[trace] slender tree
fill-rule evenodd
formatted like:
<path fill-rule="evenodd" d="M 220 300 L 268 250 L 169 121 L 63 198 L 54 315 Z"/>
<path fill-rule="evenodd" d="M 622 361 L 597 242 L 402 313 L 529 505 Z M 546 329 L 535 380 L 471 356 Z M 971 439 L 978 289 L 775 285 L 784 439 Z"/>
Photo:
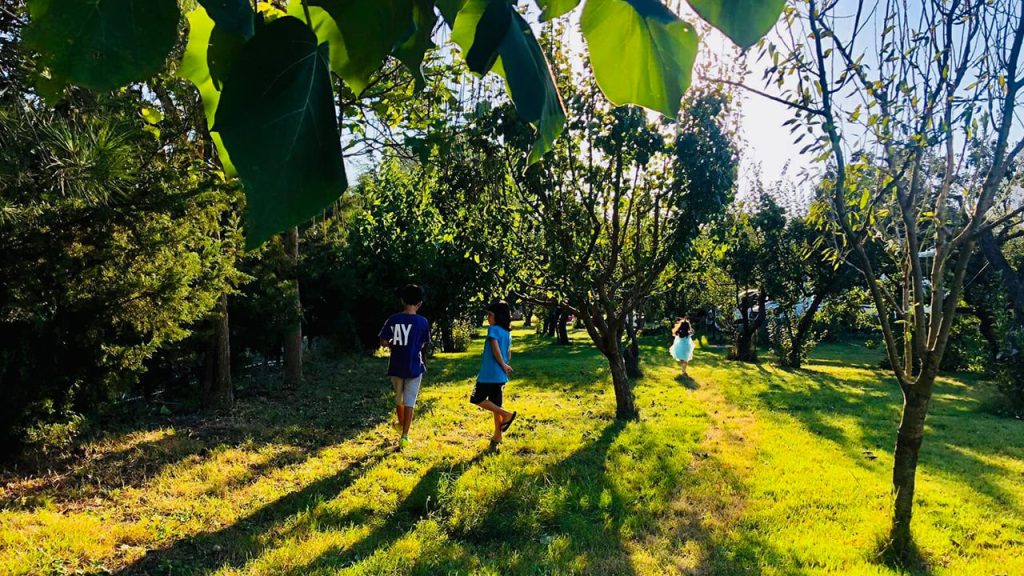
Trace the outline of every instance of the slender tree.
<path fill-rule="evenodd" d="M 703 223 L 720 214 L 732 195 L 736 162 L 735 147 L 723 122 L 728 98 L 720 93 L 700 93 L 689 98 L 678 123 L 651 123 L 638 108 L 612 108 L 600 97 L 590 78 L 565 79 L 570 115 L 569 130 L 543 164 L 527 168 L 527 145 L 522 124 L 515 120 L 509 107 L 492 119 L 495 131 L 507 145 L 503 149 L 511 174 L 524 174 L 510 179 L 521 208 L 514 227 L 525 239 L 539 237 L 541 250 L 525 249 L 519 251 L 532 258 L 533 281 L 523 287 L 536 301 L 556 306 L 578 318 L 609 364 L 616 400 L 616 418 L 636 418 L 637 411 L 625 364 L 623 345 L 627 316 L 636 311 L 665 281 L 665 270 L 681 253 Z"/>
<path fill-rule="evenodd" d="M 956 319 L 971 255 L 981 238 L 994 224 L 988 213 L 1021 149 L 1019 110 L 1024 74 L 1021 51 L 1024 40 L 1024 4 L 1016 0 L 926 0 L 917 4 L 893 0 L 836 1 L 806 0 L 789 13 L 779 43 L 767 42 L 762 52 L 773 61 L 767 73 L 779 92 L 767 96 L 790 105 L 795 112 L 794 130 L 805 128 L 813 141 L 807 147 L 837 175 L 830 200 L 832 217 L 840 230 L 852 264 L 860 270 L 875 304 L 890 364 L 905 400 L 897 435 L 892 480 L 894 500 L 889 542 L 896 559 L 905 563 L 914 555 L 910 528 L 917 466 L 935 380 Z M 868 253 L 873 243 L 892 265 L 896 277 L 885 279 Z M 972 142 L 983 141 L 991 152 L 982 159 L 972 157 Z"/>

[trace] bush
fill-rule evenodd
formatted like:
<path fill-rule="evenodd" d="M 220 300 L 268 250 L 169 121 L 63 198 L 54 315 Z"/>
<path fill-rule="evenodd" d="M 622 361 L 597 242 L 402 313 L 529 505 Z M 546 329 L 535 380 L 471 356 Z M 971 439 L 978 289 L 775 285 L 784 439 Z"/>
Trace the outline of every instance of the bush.
<path fill-rule="evenodd" d="M 957 316 L 939 369 L 946 372 L 961 371 L 982 371 L 990 359 L 989 353 L 979 331 L 977 320 L 972 317 L 961 314 Z"/>
<path fill-rule="evenodd" d="M 1021 350 L 1024 345 L 1024 334 L 1018 334 L 1010 338 L 1012 348 L 1004 353 L 1004 356 L 999 363 L 996 372 L 996 386 L 1005 400 L 1007 408 L 1011 414 L 1019 418 L 1024 417 L 1024 354 L 1021 354 Z"/>
<path fill-rule="evenodd" d="M 461 321 L 455 324 L 452 330 L 453 352 L 465 352 L 470 348 L 473 335 L 473 330 L 469 322 Z"/>
<path fill-rule="evenodd" d="M 807 331 L 804 337 L 804 341 L 800 343 L 799 362 L 793 362 L 790 357 L 795 345 L 795 327 L 790 327 L 788 315 L 780 314 L 770 318 L 767 324 L 768 335 L 770 344 L 775 356 L 775 362 L 779 365 L 785 367 L 799 367 L 819 341 L 819 334 L 813 329 Z"/>

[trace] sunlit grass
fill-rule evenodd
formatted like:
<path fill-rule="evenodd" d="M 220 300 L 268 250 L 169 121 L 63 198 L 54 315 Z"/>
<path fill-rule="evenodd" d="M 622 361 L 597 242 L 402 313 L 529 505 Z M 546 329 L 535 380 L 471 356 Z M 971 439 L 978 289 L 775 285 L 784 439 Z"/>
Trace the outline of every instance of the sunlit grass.
<path fill-rule="evenodd" d="M 487 450 L 491 418 L 467 402 L 478 361 L 478 349 L 431 360 L 412 432 L 413 446 L 399 453 L 390 424 L 391 400 L 381 358 L 311 361 L 303 388 L 289 395 L 258 379 L 248 385 L 260 393 L 243 397 L 233 417 L 112 434 L 91 444 L 78 466 L 42 476 L 12 480 L 0 495 L 0 574 L 294 574 L 890 574 L 874 555 L 888 523 L 890 454 L 900 406 L 898 389 L 877 365 L 878 353 L 852 345 L 825 345 L 801 372 L 727 362 L 718 350 L 699 349 L 688 380 L 679 380 L 665 350 L 652 342 L 644 348 L 646 375 L 635 388 L 642 419 L 624 424 L 613 421 L 614 402 L 604 361 L 579 333 L 565 348 L 517 329 L 514 348 L 515 378 L 506 389 L 507 405 L 521 414 L 499 451 Z M 975 379 L 944 379 L 936 393 L 919 475 L 915 535 L 935 574 L 1024 574 L 1024 423 L 981 413 L 987 387 Z"/>

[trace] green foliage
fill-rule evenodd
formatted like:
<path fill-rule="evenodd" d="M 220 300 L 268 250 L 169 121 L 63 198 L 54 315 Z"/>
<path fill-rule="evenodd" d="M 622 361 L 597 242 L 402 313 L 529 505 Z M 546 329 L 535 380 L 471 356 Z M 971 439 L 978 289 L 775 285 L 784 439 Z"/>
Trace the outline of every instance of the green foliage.
<path fill-rule="evenodd" d="M 69 82 L 101 91 L 118 88 L 130 82 L 146 79 L 160 71 L 177 38 L 178 23 L 180 16 L 176 0 L 33 0 L 28 4 L 32 23 L 25 31 L 25 42 L 42 56 L 38 66 L 46 71 L 51 81 L 61 84 Z"/>
<path fill-rule="evenodd" d="M 400 47 L 417 32 L 417 24 L 413 16 L 413 0 L 309 0 L 309 5 L 323 8 L 330 16 L 338 28 L 342 45 L 335 48 L 339 57 L 334 62 L 334 71 L 339 74 L 357 95 L 364 91 L 370 81 L 372 74 L 381 67 L 386 57 Z M 421 24 L 432 26 L 432 21 L 422 20 Z M 424 31 L 419 35 L 422 40 Z"/>
<path fill-rule="evenodd" d="M 261 27 L 253 39 L 245 44 L 224 88 L 213 129 L 221 134 L 245 186 L 247 195 L 247 244 L 251 247 L 261 244 L 277 232 L 295 223 L 307 220 L 340 195 L 347 185 L 342 158 L 328 64 L 328 45 L 318 45 L 315 35 L 300 21 L 291 17 L 283 17 Z"/>
<path fill-rule="evenodd" d="M 252 37 L 255 32 L 255 20 L 251 5 L 247 0 L 199 0 L 199 2 L 217 25 L 223 32 L 239 36 L 246 40 Z"/>
<path fill-rule="evenodd" d="M 1020 351 L 1024 350 L 1024 335 L 1016 332 L 1008 337 L 1010 348 L 1001 360 L 996 369 L 996 384 L 1004 399 L 1006 411 L 1018 418 L 1024 418 L 1024 354 Z"/>
<path fill-rule="evenodd" d="M 0 225 L 0 329 L 0 373 L 7 395 L 0 412 L 0 440 L 9 455 L 31 429 L 46 437 L 60 428 L 74 413 L 90 414 L 109 400 L 130 394 L 160 351 L 181 344 L 239 278 L 233 266 L 238 240 L 234 195 L 196 165 L 186 149 L 166 148 L 152 137 L 138 113 L 138 101 L 128 96 L 61 116 L 16 105 L 0 107 L 0 201 L 5 214 Z"/>
<path fill-rule="evenodd" d="M 221 93 L 221 86 L 213 80 L 208 59 L 208 51 L 215 23 L 202 7 L 193 10 L 186 15 L 190 30 L 188 40 L 182 60 L 177 72 L 179 76 L 192 82 L 199 92 L 211 138 L 215 144 L 225 176 L 234 177 L 237 173 L 224 147 L 221 135 L 212 129 Z"/>
<path fill-rule="evenodd" d="M 339 151 L 333 145 L 340 140 L 335 115 L 323 103 L 335 103 L 324 63 L 344 80 L 357 98 L 369 89 L 390 55 L 397 57 L 411 72 L 419 90 L 427 85 L 421 67 L 431 46 L 437 8 L 452 28 L 452 39 L 462 47 L 471 69 L 483 73 L 493 69 L 504 77 L 520 118 L 534 125 L 537 133 L 529 161 L 536 162 L 552 149 L 564 126 L 565 114 L 548 62 L 527 22 L 509 0 L 316 0 L 288 2 L 288 14 L 307 22 L 317 39 L 299 38 L 294 24 L 266 24 L 282 13 L 270 4 L 257 18 L 244 0 L 206 0 L 188 15 L 190 33 L 180 72 L 199 88 L 211 132 L 227 176 L 233 176 L 236 164 L 249 197 L 248 240 L 251 247 L 323 210 L 347 186 L 339 162 L 322 157 Z M 175 0 L 81 0 L 32 0 L 28 41 L 40 54 L 41 88 L 70 82 L 103 90 L 150 78 L 160 67 L 173 46 L 180 14 Z M 583 26 L 600 86 L 613 102 L 641 104 L 674 118 L 690 78 L 698 40 L 692 28 L 656 0 L 588 0 L 583 11 Z M 745 40 L 779 14 L 781 7 L 776 1 L 759 3 L 754 27 L 744 27 L 746 16 L 720 18 L 720 13 L 704 13 L 712 23 Z M 298 105 L 297 90 L 260 98 L 274 74 L 288 69 L 287 57 L 303 58 L 308 63 L 274 84 L 313 79 L 307 105 Z M 543 22 L 570 12 L 580 0 L 537 0 Z M 259 170 L 261 166 L 287 178 L 304 176 L 289 194 Z M 286 129 L 269 122 L 296 116 L 315 118 L 316 130 L 301 129 L 302 122 L 292 121 Z M 232 97 L 221 102 L 221 83 Z M 233 132 L 230 144 L 221 145 L 226 132 Z M 283 138 L 268 138 L 274 132 L 284 133 Z"/>
<path fill-rule="evenodd" d="M 691 7 L 705 20 L 720 30 L 741 48 L 746 49 L 752 46 L 770 31 L 778 19 L 786 0 L 687 0 Z"/>
<path fill-rule="evenodd" d="M 681 98 L 690 83 L 691 70 L 697 54 L 698 36 L 691 26 L 680 19 L 657 0 L 588 0 L 584 6 L 581 21 L 581 26 L 588 45 L 595 78 L 605 96 L 616 105 L 639 104 L 673 118 L 677 116 Z"/>
<path fill-rule="evenodd" d="M 540 22 L 545 22 L 559 17 L 574 9 L 580 2 L 580 0 L 535 0 L 535 2 L 541 10 Z"/>

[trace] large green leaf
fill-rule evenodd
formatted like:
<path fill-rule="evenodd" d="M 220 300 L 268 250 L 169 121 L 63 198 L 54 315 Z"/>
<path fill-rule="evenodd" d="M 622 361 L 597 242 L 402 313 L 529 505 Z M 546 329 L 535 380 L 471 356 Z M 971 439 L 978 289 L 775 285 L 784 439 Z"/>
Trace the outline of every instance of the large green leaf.
<path fill-rule="evenodd" d="M 217 26 L 222 32 L 235 34 L 247 40 L 254 34 L 254 14 L 250 3 L 246 0 L 199 0 L 200 4 L 206 9 L 208 15 L 213 19 Z"/>
<path fill-rule="evenodd" d="M 247 199 L 247 246 L 257 246 L 273 235 L 308 220 L 338 198 L 347 186 L 342 158 L 326 44 L 318 45 L 316 37 L 306 24 L 293 17 L 282 17 L 260 28 L 252 39 L 245 44 L 224 85 L 214 127 L 222 136 L 245 187 Z"/>
<path fill-rule="evenodd" d="M 720 30 L 742 48 L 749 48 L 770 31 L 778 19 L 784 7 L 786 0 L 687 0 L 691 7 L 705 20 Z"/>
<path fill-rule="evenodd" d="M 331 47 L 337 53 L 332 55 L 333 69 L 344 79 L 356 94 L 361 93 L 368 85 L 372 74 L 380 68 L 386 57 L 398 48 L 417 31 L 413 15 L 413 0 L 309 0 L 309 5 L 322 7 L 331 16 L 340 32 L 342 42 L 339 47 Z"/>
<path fill-rule="evenodd" d="M 673 118 L 677 115 L 683 93 L 690 84 L 692 68 L 697 52 L 698 36 L 691 26 L 680 19 L 657 0 L 586 0 L 580 22 L 587 42 L 596 81 L 607 98 L 616 105 L 637 104 L 651 109 Z"/>
<path fill-rule="evenodd" d="M 540 22 L 545 22 L 563 15 L 571 11 L 579 4 L 580 0 L 535 0 L 535 2 L 541 10 Z"/>
<path fill-rule="evenodd" d="M 512 14 L 514 10 L 507 0 L 488 0 L 485 4 L 484 9 L 477 23 L 472 43 L 469 49 L 465 54 L 465 58 L 468 68 L 472 71 L 482 75 L 486 74 L 493 66 L 498 56 L 498 48 L 507 34 L 512 21 Z"/>
<path fill-rule="evenodd" d="M 208 128 L 212 128 L 220 97 L 220 91 L 218 85 L 214 83 L 209 66 L 208 51 L 215 23 L 201 6 L 189 12 L 186 17 L 189 25 L 188 42 L 178 71 L 178 75 L 192 82 L 198 90 L 202 101 Z M 233 178 L 237 173 L 224 146 L 220 135 L 211 130 L 210 134 L 218 152 L 225 175 Z"/>
<path fill-rule="evenodd" d="M 51 78 L 99 90 L 111 90 L 152 76 L 163 68 L 167 56 L 177 40 L 177 30 L 180 14 L 176 0 L 29 0 L 30 22 L 24 36 L 26 44 L 40 53 L 40 63 L 49 70 Z"/>
<path fill-rule="evenodd" d="M 451 40 L 459 46 L 464 56 L 468 57 L 470 51 L 476 42 L 476 38 L 482 18 L 493 0 L 455 0 L 450 8 L 442 8 L 442 14 L 452 27 Z M 504 71 L 499 58 L 488 69 L 504 77 Z M 452 19 L 448 19 L 447 12 L 457 6 L 458 10 Z"/>
<path fill-rule="evenodd" d="M 308 9 L 313 30 L 317 38 L 319 44 L 327 43 L 329 47 L 331 69 L 339 73 L 348 64 L 348 56 L 341 33 L 331 16 L 324 9 L 311 5 Z M 287 7 L 287 14 L 305 22 L 305 14 L 302 4 L 304 0 L 291 0 Z"/>
<path fill-rule="evenodd" d="M 546 59 L 527 21 L 515 11 L 512 11 L 512 23 L 499 48 L 506 80 L 511 97 L 521 118 L 534 124 L 538 130 L 538 135 L 530 154 L 530 163 L 540 160 L 542 156 L 553 148 L 554 142 L 564 127 L 565 118 L 563 106 Z"/>
<path fill-rule="evenodd" d="M 431 38 L 437 19 L 432 0 L 413 0 L 413 14 L 416 30 L 406 41 L 396 48 L 394 54 L 409 70 L 413 74 L 417 89 L 422 89 L 425 85 L 425 80 L 423 76 L 422 65 L 426 52 L 435 46 Z"/>

